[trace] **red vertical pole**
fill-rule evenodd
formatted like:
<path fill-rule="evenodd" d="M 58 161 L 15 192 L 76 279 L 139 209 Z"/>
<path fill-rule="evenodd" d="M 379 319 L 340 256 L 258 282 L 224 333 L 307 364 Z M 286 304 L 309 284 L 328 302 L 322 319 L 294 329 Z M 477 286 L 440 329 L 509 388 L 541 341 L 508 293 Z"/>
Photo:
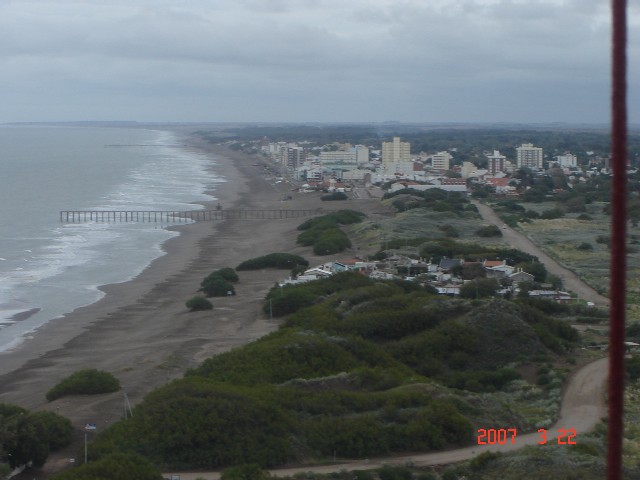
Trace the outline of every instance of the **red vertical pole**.
<path fill-rule="evenodd" d="M 624 356 L 626 273 L 626 259 L 627 185 L 626 173 L 627 163 L 626 58 L 626 0 L 611 0 L 612 12 L 612 83 L 611 104 L 612 124 L 611 129 L 613 178 L 612 199 L 612 231 L 610 280 L 610 331 L 609 354 L 609 402 L 607 456 L 607 480 L 622 480 L 622 454 L 624 391 Z"/>

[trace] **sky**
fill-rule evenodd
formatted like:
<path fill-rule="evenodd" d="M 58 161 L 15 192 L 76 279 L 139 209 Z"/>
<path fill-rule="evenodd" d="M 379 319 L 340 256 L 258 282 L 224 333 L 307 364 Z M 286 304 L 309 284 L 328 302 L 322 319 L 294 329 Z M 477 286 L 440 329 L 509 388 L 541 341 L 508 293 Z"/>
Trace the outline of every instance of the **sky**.
<path fill-rule="evenodd" d="M 610 0 L 43 0 L 0 0 L 0 122 L 63 121 L 227 122 L 414 122 L 545 123 L 554 122 L 602 124 L 609 122 L 610 30 Z M 629 0 L 629 121 L 640 124 L 640 3 Z"/>

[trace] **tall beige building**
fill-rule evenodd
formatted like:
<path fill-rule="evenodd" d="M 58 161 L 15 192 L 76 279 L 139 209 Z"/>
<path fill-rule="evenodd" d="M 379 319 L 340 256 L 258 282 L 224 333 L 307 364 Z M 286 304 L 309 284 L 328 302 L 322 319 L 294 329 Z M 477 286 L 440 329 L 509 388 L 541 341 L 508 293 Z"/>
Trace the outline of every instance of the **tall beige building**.
<path fill-rule="evenodd" d="M 410 142 L 401 142 L 399 137 L 394 137 L 392 142 L 382 142 L 382 160 L 383 170 L 388 174 L 412 170 L 411 164 L 410 147 Z"/>
<path fill-rule="evenodd" d="M 450 153 L 446 151 L 442 151 L 435 154 L 431 156 L 432 164 L 432 168 L 440 170 L 449 170 L 450 168 L 451 161 L 453 157 Z"/>
<path fill-rule="evenodd" d="M 519 147 L 516 148 L 517 156 L 517 168 L 529 168 L 535 170 L 539 170 L 543 168 L 543 149 L 539 147 L 535 147 L 530 143 L 528 144 L 523 144 Z"/>

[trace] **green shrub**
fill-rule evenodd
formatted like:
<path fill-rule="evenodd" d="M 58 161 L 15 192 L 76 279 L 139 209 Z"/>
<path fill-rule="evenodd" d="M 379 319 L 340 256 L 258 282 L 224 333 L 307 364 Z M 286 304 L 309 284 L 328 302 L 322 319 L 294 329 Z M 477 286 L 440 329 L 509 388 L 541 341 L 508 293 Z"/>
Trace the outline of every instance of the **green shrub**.
<path fill-rule="evenodd" d="M 494 278 L 477 278 L 464 283 L 460 289 L 460 298 L 482 298 L 494 296 L 499 286 L 497 280 Z"/>
<path fill-rule="evenodd" d="M 246 260 L 236 267 L 236 270 L 254 270 L 266 268 L 286 269 L 290 270 L 297 266 L 302 265 L 308 266 L 309 262 L 300 256 L 287 253 L 272 253 L 267 255 Z"/>
<path fill-rule="evenodd" d="M 271 478 L 271 474 L 267 471 L 262 469 L 258 464 L 245 464 L 225 469 L 221 475 L 220 480 L 267 480 Z"/>
<path fill-rule="evenodd" d="M 556 208 L 557 209 L 551 209 L 543 211 L 540 216 L 541 219 L 556 219 L 564 217 L 564 213 L 560 210 Z"/>
<path fill-rule="evenodd" d="M 501 457 L 501 453 L 497 452 L 484 452 L 471 460 L 469 466 L 472 471 L 477 472 L 484 470 L 488 465 L 492 463 L 497 459 Z"/>
<path fill-rule="evenodd" d="M 234 283 L 239 281 L 239 278 L 237 274 L 234 269 L 229 267 L 227 267 L 217 270 L 209 275 L 216 275 L 221 277 L 229 282 L 233 282 Z M 206 282 L 206 277 L 205 280 Z"/>
<path fill-rule="evenodd" d="M 495 225 L 489 225 L 480 228 L 476 230 L 476 234 L 481 237 L 493 237 L 502 236 L 502 233 L 499 228 Z"/>
<path fill-rule="evenodd" d="M 203 282 L 201 290 L 209 297 L 215 297 L 228 296 L 231 291 L 231 295 L 235 295 L 235 291 L 234 286 L 222 277 L 217 275 L 207 277 L 206 282 Z"/>
<path fill-rule="evenodd" d="M 330 201 L 343 200 L 347 200 L 348 196 L 343 192 L 334 192 L 327 195 L 325 195 L 321 196 L 321 201 Z"/>
<path fill-rule="evenodd" d="M 120 390 L 120 383 L 113 375 L 108 372 L 102 371 L 95 369 L 85 369 L 76 372 L 60 382 L 46 393 L 46 397 L 49 402 L 66 395 L 83 394 L 97 394 L 114 392 Z"/>
<path fill-rule="evenodd" d="M 409 467 L 399 466 L 384 465 L 382 468 L 377 470 L 378 476 L 380 480 L 411 480 L 413 476 L 412 471 Z"/>
<path fill-rule="evenodd" d="M 45 463 L 50 452 L 58 450 L 71 444 L 73 429 L 70 420 L 53 412 L 43 411 L 31 413 L 25 409 L 9 404 L 0 404 L 0 429 L 2 433 L 0 437 L 0 450 L 6 457 L 10 466 L 14 468 L 24 464 L 31 463 L 37 467 L 41 466 Z"/>
<path fill-rule="evenodd" d="M 209 310 L 213 309 L 213 304 L 205 298 L 201 296 L 194 296 L 186 302 L 186 307 L 191 311 L 196 311 Z"/>
<path fill-rule="evenodd" d="M 442 225 L 437 228 L 442 231 L 445 235 L 446 237 L 450 238 L 454 238 L 459 237 L 459 233 L 457 229 L 451 225 L 447 224 L 446 225 Z"/>
<path fill-rule="evenodd" d="M 86 480 L 90 479 L 111 480 L 162 480 L 162 476 L 160 470 L 147 459 L 134 453 L 114 453 L 102 458 L 76 468 L 70 469 L 51 478 L 54 480 Z"/>
<path fill-rule="evenodd" d="M 317 295 L 307 289 L 303 289 L 287 287 L 281 287 L 279 290 L 280 294 L 273 294 L 263 305 L 263 311 L 268 314 L 277 317 L 293 313 L 304 307 L 311 306 L 317 297 Z"/>
<path fill-rule="evenodd" d="M 578 245 L 577 249 L 580 250 L 586 251 L 593 250 L 593 246 L 589 243 L 587 242 L 583 242 Z"/>
<path fill-rule="evenodd" d="M 581 213 L 577 218 L 577 220 L 585 221 L 589 221 L 593 219 L 591 216 L 585 213 Z"/>
<path fill-rule="evenodd" d="M 627 374 L 632 381 L 640 378 L 640 356 L 635 356 L 626 360 L 625 365 L 625 369 Z"/>
<path fill-rule="evenodd" d="M 304 246 L 313 246 L 315 255 L 326 255 L 338 253 L 343 251 L 347 248 L 351 247 L 351 242 L 348 237 L 338 226 L 341 225 L 360 222 L 364 217 L 363 213 L 350 210 L 342 210 L 333 213 L 311 219 L 298 226 L 298 230 L 302 230 L 297 239 L 297 243 Z"/>
<path fill-rule="evenodd" d="M 283 464 L 291 456 L 291 439 L 292 423 L 277 404 L 246 388 L 216 383 L 196 376 L 175 381 L 150 393 L 136 409 L 134 416 L 124 421 L 119 422 L 97 437 L 92 447 L 98 450 L 111 448 L 138 453 L 156 464 L 173 469 L 192 469 L 213 468 L 252 463 L 267 467 Z"/>
<path fill-rule="evenodd" d="M 343 251 L 347 248 L 351 247 L 351 242 L 346 234 L 339 229 L 332 229 L 321 232 L 313 244 L 313 250 L 316 255 L 328 255 L 338 253 Z"/>

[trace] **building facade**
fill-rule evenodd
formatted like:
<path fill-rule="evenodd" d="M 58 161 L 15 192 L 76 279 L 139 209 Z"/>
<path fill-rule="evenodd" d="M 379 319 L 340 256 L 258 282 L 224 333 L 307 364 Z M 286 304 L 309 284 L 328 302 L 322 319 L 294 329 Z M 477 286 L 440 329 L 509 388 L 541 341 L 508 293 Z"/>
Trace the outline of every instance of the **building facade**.
<path fill-rule="evenodd" d="M 559 155 L 555 157 L 556 161 L 561 168 L 566 168 L 577 167 L 577 157 L 570 153 L 566 153 L 563 155 Z"/>
<path fill-rule="evenodd" d="M 438 152 L 438 153 L 431 156 L 432 166 L 434 169 L 443 170 L 449 170 L 451 164 L 452 156 L 448 151 Z"/>
<path fill-rule="evenodd" d="M 517 156 L 517 163 L 516 161 L 517 168 L 529 168 L 533 170 L 541 170 L 543 167 L 543 149 L 539 147 L 536 147 L 529 143 L 530 144 L 523 144 L 519 147 L 516 148 Z"/>
<path fill-rule="evenodd" d="M 382 142 L 382 163 L 383 169 L 387 174 L 391 174 L 408 170 L 411 164 L 410 147 L 410 142 L 401 142 L 399 137 L 394 137 L 392 142 Z"/>
<path fill-rule="evenodd" d="M 506 171 L 506 157 L 500 154 L 499 150 L 494 150 L 492 155 L 487 155 L 487 169 L 489 174 L 494 175 L 497 173 Z"/>

